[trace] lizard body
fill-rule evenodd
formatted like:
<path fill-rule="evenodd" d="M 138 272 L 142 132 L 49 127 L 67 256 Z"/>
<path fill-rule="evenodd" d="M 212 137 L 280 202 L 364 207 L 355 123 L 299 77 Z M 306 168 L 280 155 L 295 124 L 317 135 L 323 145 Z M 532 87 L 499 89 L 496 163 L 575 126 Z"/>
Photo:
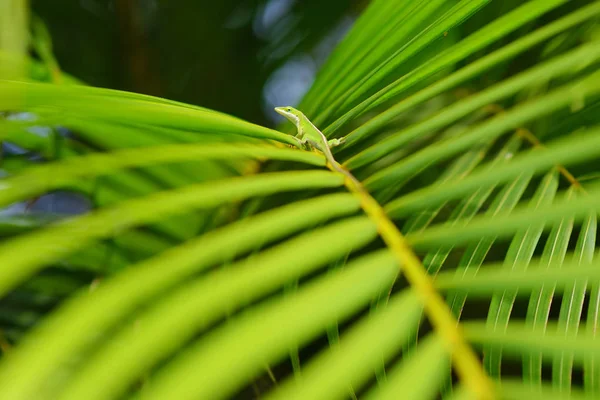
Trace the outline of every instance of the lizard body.
<path fill-rule="evenodd" d="M 327 161 L 333 169 L 352 181 L 357 187 L 362 190 L 362 184 L 347 170 L 338 163 L 333 156 L 330 148 L 343 144 L 346 138 L 328 140 L 322 132 L 312 124 L 312 123 L 301 111 L 289 106 L 285 107 L 276 107 L 275 111 L 286 118 L 296 126 L 297 130 L 295 137 L 298 141 L 298 147 L 308 150 L 317 149 L 325 155 Z"/>

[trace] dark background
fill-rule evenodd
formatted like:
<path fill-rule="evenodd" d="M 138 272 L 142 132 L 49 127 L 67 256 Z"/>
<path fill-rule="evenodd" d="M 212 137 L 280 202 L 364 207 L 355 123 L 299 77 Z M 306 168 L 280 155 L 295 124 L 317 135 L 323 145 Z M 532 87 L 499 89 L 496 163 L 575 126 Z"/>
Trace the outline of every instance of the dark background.
<path fill-rule="evenodd" d="M 310 85 L 318 68 L 367 4 L 367 0 L 54 0 L 31 0 L 32 9 L 46 24 L 53 38 L 53 50 L 62 69 L 91 85 L 150 94 L 199 105 L 231 114 L 259 124 L 270 125 L 279 120 L 271 108 L 277 105 L 295 104 Z"/>

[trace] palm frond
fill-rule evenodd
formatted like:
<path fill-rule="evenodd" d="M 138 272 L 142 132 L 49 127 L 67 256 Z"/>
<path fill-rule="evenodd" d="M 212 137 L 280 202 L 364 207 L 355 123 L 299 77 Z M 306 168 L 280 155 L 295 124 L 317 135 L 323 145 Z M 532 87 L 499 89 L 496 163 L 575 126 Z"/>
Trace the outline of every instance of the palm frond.
<path fill-rule="evenodd" d="M 292 136 L 205 108 L 149 96 L 84 86 L 0 80 L 0 140 L 23 149 L 25 156 L 4 155 L 1 168 L 7 176 L 0 182 L 0 208 L 60 190 L 83 193 L 93 206 L 84 216 L 12 215 L 0 217 L 0 272 L 2 347 L 8 353 L 0 359 L 0 383 L 3 398 L 108 399 L 139 395 L 150 398 L 235 398 L 263 378 L 274 382 L 259 390 L 268 398 L 502 398 L 592 398 L 599 393 L 597 333 L 600 286 L 596 239 L 600 189 L 594 177 L 600 144 L 598 2 L 539 0 L 495 8 L 486 0 L 426 1 L 373 1 L 326 63 L 300 107 L 328 136 L 348 135 L 348 144 L 334 154 L 367 189 L 328 169 L 323 155 L 283 147 L 297 143 Z M 10 55 L 18 65 L 32 66 L 31 79 L 46 80 L 53 66 Z"/>

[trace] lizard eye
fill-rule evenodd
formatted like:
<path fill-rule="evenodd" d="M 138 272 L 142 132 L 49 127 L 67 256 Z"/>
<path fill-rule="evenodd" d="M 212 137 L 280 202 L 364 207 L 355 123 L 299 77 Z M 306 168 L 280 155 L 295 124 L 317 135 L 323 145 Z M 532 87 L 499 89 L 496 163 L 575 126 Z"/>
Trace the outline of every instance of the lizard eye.
<path fill-rule="evenodd" d="M 290 112 L 291 112 L 291 108 L 287 108 L 287 111 Z"/>

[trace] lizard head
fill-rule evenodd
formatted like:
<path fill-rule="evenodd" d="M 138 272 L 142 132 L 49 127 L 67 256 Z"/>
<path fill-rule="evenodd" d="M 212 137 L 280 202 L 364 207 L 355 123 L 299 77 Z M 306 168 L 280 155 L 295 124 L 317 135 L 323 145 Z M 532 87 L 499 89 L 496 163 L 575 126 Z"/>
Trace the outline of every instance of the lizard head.
<path fill-rule="evenodd" d="M 286 106 L 284 107 L 277 107 L 276 106 L 275 111 L 296 125 L 299 123 L 300 118 L 302 114 L 300 111 L 290 106 Z"/>

